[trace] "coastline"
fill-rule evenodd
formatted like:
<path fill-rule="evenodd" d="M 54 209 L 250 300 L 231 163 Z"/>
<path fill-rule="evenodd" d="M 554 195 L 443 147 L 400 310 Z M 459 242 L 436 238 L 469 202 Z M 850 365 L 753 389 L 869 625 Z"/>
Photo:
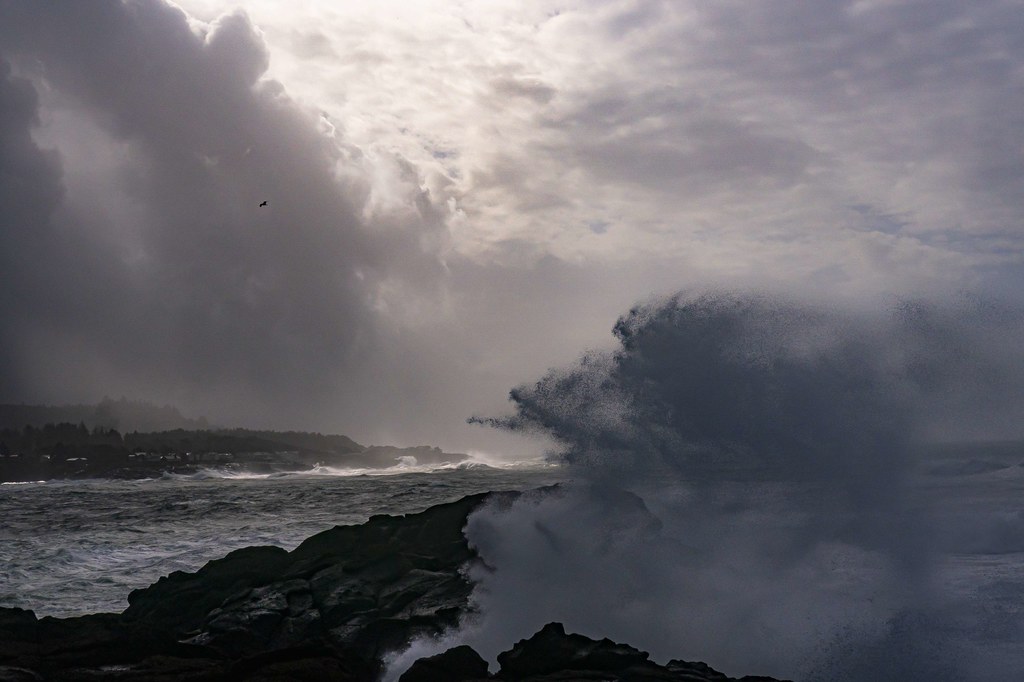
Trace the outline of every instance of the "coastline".
<path fill-rule="evenodd" d="M 439 636 L 453 629 L 471 609 L 472 586 L 464 567 L 480 559 L 461 531 L 471 513 L 485 504 L 508 504 L 519 492 L 479 493 L 403 516 L 377 515 L 360 525 L 338 526 L 310 537 L 290 552 L 278 547 L 247 547 L 210 562 L 194 573 L 176 572 L 129 596 L 129 606 L 121 613 L 103 613 L 71 618 L 37 618 L 32 611 L 0 608 L 0 680 L 210 680 L 333 679 L 371 682 L 384 674 L 386 657 L 401 651 L 414 639 Z M 521 642 L 500 657 L 500 679 L 567 679 L 562 674 L 582 664 L 612 680 L 729 680 L 709 667 L 675 661 L 661 667 L 628 646 L 570 635 L 550 624 L 527 642 Z M 417 665 L 419 670 L 448 670 L 439 680 L 482 679 L 478 663 L 463 670 L 453 663 L 474 658 L 463 649 Z"/>

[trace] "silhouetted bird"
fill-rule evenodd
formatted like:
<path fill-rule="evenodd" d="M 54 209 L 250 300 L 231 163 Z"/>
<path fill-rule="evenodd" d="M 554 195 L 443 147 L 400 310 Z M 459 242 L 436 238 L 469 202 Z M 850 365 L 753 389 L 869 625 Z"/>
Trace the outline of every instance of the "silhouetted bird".
<path fill-rule="evenodd" d="M 259 207 L 263 207 L 268 205 L 268 203 L 267 201 L 263 201 L 263 202 L 259 204 Z"/>

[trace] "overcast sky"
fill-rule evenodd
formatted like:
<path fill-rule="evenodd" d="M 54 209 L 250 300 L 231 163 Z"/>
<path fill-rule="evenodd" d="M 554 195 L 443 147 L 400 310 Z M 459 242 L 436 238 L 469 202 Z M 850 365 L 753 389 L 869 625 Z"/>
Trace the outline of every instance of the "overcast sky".
<path fill-rule="evenodd" d="M 1024 2 L 991 0 L 710 2 L 679 0 L 314 1 L 106 0 L 78 3 L 0 0 L 0 402 L 95 402 L 105 394 L 165 402 L 220 423 L 343 432 L 363 442 L 428 443 L 461 450 L 529 451 L 510 436 L 463 423 L 469 415 L 502 412 L 509 388 L 612 342 L 612 325 L 633 303 L 686 288 L 787 291 L 848 306 L 882 305 L 896 297 L 942 297 L 965 289 L 1017 300 L 1024 278 Z"/>

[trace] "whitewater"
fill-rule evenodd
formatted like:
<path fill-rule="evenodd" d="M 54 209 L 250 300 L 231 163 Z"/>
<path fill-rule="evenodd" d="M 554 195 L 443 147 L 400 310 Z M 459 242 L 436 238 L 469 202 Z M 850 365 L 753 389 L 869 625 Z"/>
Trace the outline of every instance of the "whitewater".
<path fill-rule="evenodd" d="M 126 608 L 129 591 L 147 586 L 173 571 L 193 571 L 234 549 L 256 545 L 275 545 L 291 550 L 307 537 L 334 526 L 363 523 L 373 514 L 402 514 L 421 511 L 432 505 L 489 490 L 521 490 L 559 481 L 559 470 L 533 462 L 502 468 L 475 463 L 429 467 L 407 462 L 391 469 L 375 470 L 317 468 L 309 472 L 264 474 L 225 469 L 206 469 L 191 475 L 167 474 L 160 478 L 135 481 L 97 479 L 0 484 L 0 606 L 32 609 L 40 616 L 73 616 L 96 612 L 119 612 Z"/>
<path fill-rule="evenodd" d="M 636 645 L 662 661 L 674 656 L 703 660 L 729 675 L 759 674 L 810 682 L 981 682 L 1024 678 L 1024 516 L 1021 505 L 1024 441 L 1019 437 L 1024 393 L 1024 310 L 974 298 L 938 303 L 903 301 L 874 310 L 854 310 L 757 294 L 682 293 L 636 306 L 614 325 L 618 348 L 585 353 L 578 361 L 511 390 L 512 414 L 472 420 L 518 432 L 543 434 L 558 442 L 560 459 L 586 481 L 555 495 L 522 498 L 508 509 L 479 512 L 470 518 L 465 534 L 493 570 L 475 571 L 477 615 L 441 643 L 416 642 L 406 659 L 465 642 L 488 657 L 504 643 L 529 635 L 541 623 L 559 619 L 570 630 Z"/>

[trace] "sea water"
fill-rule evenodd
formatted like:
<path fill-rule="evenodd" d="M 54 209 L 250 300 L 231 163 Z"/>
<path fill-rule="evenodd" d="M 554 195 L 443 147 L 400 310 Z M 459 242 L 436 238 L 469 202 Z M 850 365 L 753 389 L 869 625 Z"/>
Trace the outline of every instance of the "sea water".
<path fill-rule="evenodd" d="M 292 549 L 309 536 L 337 525 L 360 524 L 375 514 L 406 514 L 476 493 L 493 490 L 524 490 L 558 481 L 559 470 L 536 463 L 504 468 L 477 466 L 418 467 L 407 464 L 388 470 L 341 470 L 321 467 L 311 472 L 287 474 L 249 474 L 227 470 L 205 470 L 190 476 L 170 475 L 148 480 L 69 480 L 0 485 L 0 606 L 33 609 L 38 616 L 73 616 L 96 612 L 119 612 L 127 607 L 127 595 L 174 571 L 193 571 L 235 549 L 256 545 L 272 545 Z"/>

